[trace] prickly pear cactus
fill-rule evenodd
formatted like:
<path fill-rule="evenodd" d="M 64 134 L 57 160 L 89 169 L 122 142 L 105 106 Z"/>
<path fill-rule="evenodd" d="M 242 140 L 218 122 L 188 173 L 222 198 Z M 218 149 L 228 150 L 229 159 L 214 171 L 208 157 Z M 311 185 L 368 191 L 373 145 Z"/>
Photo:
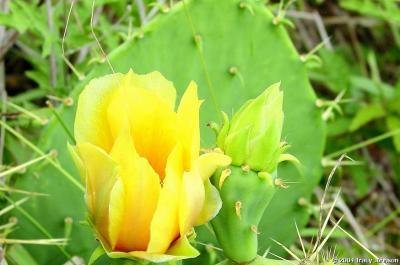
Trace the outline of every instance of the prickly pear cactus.
<path fill-rule="evenodd" d="M 215 173 L 212 179 L 213 183 L 219 190 L 223 205 L 217 217 L 211 221 L 212 226 L 218 240 L 224 250 L 224 255 L 230 259 L 240 264 L 252 261 L 256 258 L 258 250 L 257 240 L 258 236 L 258 224 L 261 219 L 265 209 L 271 200 L 275 191 L 275 187 L 272 176 L 268 174 L 258 174 L 252 170 L 236 166 L 232 166 L 224 171 Z"/>
<path fill-rule="evenodd" d="M 259 238 L 259 251 L 264 252 L 270 245 L 275 253 L 283 250 L 269 239 L 272 238 L 288 245 L 296 236 L 294 221 L 300 226 L 305 224 L 308 216 L 306 209 L 298 204 L 300 197 L 308 198 L 321 177 L 321 168 L 320 164 L 325 136 L 325 130 L 320 111 L 315 106 L 316 98 L 307 78 L 306 67 L 291 42 L 284 26 L 273 23 L 273 16 L 260 2 L 244 0 L 195 0 L 186 2 L 186 7 L 179 3 L 167 13 L 160 15 L 144 28 L 142 33 L 109 54 L 109 58 L 115 70 L 119 72 L 126 72 L 132 67 L 138 74 L 157 70 L 163 73 L 182 92 L 190 80 L 195 80 L 200 87 L 200 97 L 206 100 L 201 109 L 202 147 L 211 146 L 215 141 L 214 136 L 206 126 L 209 121 L 218 121 L 219 115 L 214 105 L 211 90 L 219 107 L 229 115 L 248 99 L 259 95 L 267 86 L 280 81 L 284 94 L 284 108 L 285 120 L 283 138 L 292 145 L 290 152 L 298 158 L 303 165 L 300 171 L 289 165 L 283 164 L 278 168 L 280 178 L 297 183 L 286 189 L 277 191 L 266 211 L 257 230 Z M 71 233 L 71 240 L 65 250 L 72 255 L 78 255 L 86 258 L 95 245 L 90 230 L 78 222 L 85 219 L 83 196 L 81 192 L 63 178 L 62 174 L 49 164 L 37 170 L 39 178 L 29 174 L 17 180 L 17 187 L 50 193 L 49 197 L 39 197 L 24 204 L 24 208 L 34 217 L 55 237 L 62 237 L 65 232 L 65 217 L 71 217 L 74 221 Z M 58 122 L 54 120 L 45 133 L 42 149 L 58 148 L 60 163 L 78 179 L 78 174 L 73 167 L 66 150 L 67 137 Z M 66 260 L 65 256 L 53 246 L 49 256 L 44 247 L 31 246 L 27 248 L 40 264 L 49 264 L 54 261 Z M 15 231 L 16 235 L 22 238 L 43 238 L 43 234 L 27 221 L 25 216 L 16 211 L 22 228 Z M 111 72 L 107 64 L 96 67 L 86 80 Z M 61 110 L 63 119 L 70 127 L 73 123 L 74 107 Z M 203 242 L 209 240 L 211 236 L 200 233 L 199 240 Z M 84 86 L 84 83 L 74 91 L 75 98 Z M 195 264 L 190 259 L 185 264 Z"/>

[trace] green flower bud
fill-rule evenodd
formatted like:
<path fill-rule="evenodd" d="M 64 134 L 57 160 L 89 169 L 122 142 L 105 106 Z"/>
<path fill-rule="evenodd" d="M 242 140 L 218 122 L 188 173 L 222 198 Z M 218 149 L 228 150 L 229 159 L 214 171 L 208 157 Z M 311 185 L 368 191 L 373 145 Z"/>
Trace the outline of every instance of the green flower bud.
<path fill-rule="evenodd" d="M 280 89 L 280 83 L 276 83 L 267 88 L 261 95 L 256 98 L 246 102 L 233 117 L 230 123 L 225 113 L 224 117 L 225 121 L 224 125 L 221 129 L 217 139 L 217 144 L 224 152 L 232 158 L 232 164 L 238 166 L 246 164 L 254 171 L 259 171 L 274 172 L 277 167 L 281 155 L 286 147 L 280 143 L 284 116 L 282 108 L 283 102 L 283 93 Z"/>

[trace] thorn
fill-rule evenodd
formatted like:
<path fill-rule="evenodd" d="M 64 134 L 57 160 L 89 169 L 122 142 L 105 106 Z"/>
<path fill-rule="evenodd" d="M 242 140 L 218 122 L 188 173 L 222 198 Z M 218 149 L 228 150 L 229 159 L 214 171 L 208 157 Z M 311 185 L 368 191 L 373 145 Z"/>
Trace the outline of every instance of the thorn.
<path fill-rule="evenodd" d="M 63 100 L 63 104 L 67 106 L 71 106 L 75 103 L 74 102 L 72 97 L 68 97 Z"/>
<path fill-rule="evenodd" d="M 65 224 L 67 225 L 71 225 L 73 223 L 73 219 L 70 217 L 66 217 L 64 220 Z"/>
<path fill-rule="evenodd" d="M 219 189 L 221 189 L 223 184 L 227 177 L 231 175 L 231 170 L 232 169 L 228 168 L 224 170 L 223 170 L 220 177 L 219 182 Z"/>
<path fill-rule="evenodd" d="M 242 9 L 247 9 L 251 14 L 252 15 L 254 16 L 254 11 L 251 5 L 250 4 L 243 1 L 239 3 L 239 7 Z"/>
<path fill-rule="evenodd" d="M 202 38 L 201 35 L 197 34 L 194 36 L 194 39 L 197 45 L 198 43 L 198 45 L 202 42 Z"/>
<path fill-rule="evenodd" d="M 245 84 L 244 79 L 240 72 L 238 67 L 236 66 L 231 66 L 228 71 L 230 74 L 238 77 L 243 88 L 245 87 Z"/>
<path fill-rule="evenodd" d="M 274 180 L 274 184 L 278 187 L 285 189 L 289 188 L 289 186 L 285 184 L 283 180 L 278 178 Z"/>
<path fill-rule="evenodd" d="M 213 132 L 217 135 L 218 135 L 220 131 L 220 127 L 217 123 L 213 122 L 209 122 L 208 124 L 207 122 L 207 127 L 213 130 Z"/>
<path fill-rule="evenodd" d="M 236 215 L 237 215 L 240 220 L 241 218 L 241 209 L 242 205 L 241 201 L 236 201 L 235 206 Z"/>
<path fill-rule="evenodd" d="M 251 169 L 249 165 L 247 164 L 245 164 L 241 166 L 241 168 L 245 173 L 249 173 Z"/>
<path fill-rule="evenodd" d="M 251 227 L 251 231 L 258 235 L 261 234 L 258 230 L 258 229 L 256 225 L 252 225 Z"/>
<path fill-rule="evenodd" d="M 58 151 L 56 149 L 52 149 L 49 153 L 50 156 L 54 158 L 58 156 Z"/>
<path fill-rule="evenodd" d="M 229 69 L 229 73 L 233 75 L 236 75 L 238 72 L 238 68 L 235 66 L 231 66 Z"/>
<path fill-rule="evenodd" d="M 305 197 L 300 197 L 297 202 L 300 206 L 304 206 L 303 207 L 308 205 L 308 203 L 307 199 L 303 198 Z"/>
<path fill-rule="evenodd" d="M 320 107 L 318 108 L 323 107 L 324 104 L 322 103 L 324 103 L 323 100 L 319 99 L 317 99 L 315 103 L 317 107 Z"/>
<path fill-rule="evenodd" d="M 18 222 L 18 218 L 13 216 L 14 217 L 10 217 L 9 220 L 9 222 L 13 224 L 17 224 Z"/>
<path fill-rule="evenodd" d="M 223 150 L 221 148 L 217 147 L 212 150 L 212 151 L 216 153 L 224 154 Z"/>

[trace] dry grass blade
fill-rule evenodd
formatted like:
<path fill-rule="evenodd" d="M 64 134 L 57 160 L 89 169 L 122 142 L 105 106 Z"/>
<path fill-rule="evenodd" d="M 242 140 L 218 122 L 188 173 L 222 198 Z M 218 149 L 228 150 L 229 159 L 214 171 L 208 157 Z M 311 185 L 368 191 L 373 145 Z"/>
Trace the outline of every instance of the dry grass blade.
<path fill-rule="evenodd" d="M 331 180 L 337 169 L 341 164 L 342 160 L 347 156 L 344 154 L 340 156 L 340 157 L 336 164 L 330 173 L 328 177 L 327 183 L 326 183 L 323 195 L 322 196 L 320 204 L 319 221 L 319 230 L 315 244 L 313 249 L 312 252 L 316 252 L 315 251 L 317 248 L 322 236 L 322 218 L 323 206 L 325 202 L 325 198 L 330 184 Z"/>
<path fill-rule="evenodd" d="M 304 245 L 303 241 L 300 234 L 296 220 L 295 221 L 295 227 L 297 232 L 297 236 L 298 235 L 301 246 L 303 253 L 304 257 L 306 257 L 307 256 Z"/>
<path fill-rule="evenodd" d="M 280 246 L 289 254 L 296 260 L 300 262 L 301 262 L 301 259 L 298 257 L 289 249 L 281 243 L 272 238 L 271 239 L 271 240 L 278 244 Z"/>
<path fill-rule="evenodd" d="M 74 5 L 76 0 L 72 0 L 71 3 L 69 11 L 67 16 L 66 23 L 62 39 L 61 45 L 62 51 L 62 55 L 63 59 L 67 65 L 78 78 L 80 80 L 82 80 L 86 77 L 80 73 L 73 65 L 65 55 L 65 40 L 69 23 L 69 21 Z"/>
<path fill-rule="evenodd" d="M 337 194 L 333 203 L 332 204 L 326 217 L 323 225 L 320 230 L 321 235 L 322 235 L 325 229 L 332 214 L 333 210 L 335 207 L 337 202 L 340 195 L 341 190 L 340 188 Z"/>
<path fill-rule="evenodd" d="M 279 260 L 283 260 L 295 265 L 299 265 L 289 260 L 285 259 L 282 257 L 271 252 L 268 253 L 275 257 L 281 259 Z"/>
<path fill-rule="evenodd" d="M 0 243 L 3 244 L 26 244 L 45 245 L 55 245 L 62 246 L 66 245 L 68 240 L 64 238 L 58 239 L 34 239 L 30 240 L 18 239 L 14 239 L 0 238 Z"/>
<path fill-rule="evenodd" d="M 94 38 L 102 54 L 102 55 L 106 60 L 109 66 L 113 73 L 115 73 L 114 67 L 112 65 L 100 42 L 97 37 L 97 36 L 94 31 L 94 16 L 95 4 L 95 0 L 93 0 L 92 5 L 92 12 L 90 22 L 91 31 Z"/>
<path fill-rule="evenodd" d="M 359 241 L 353 236 L 340 226 L 338 226 L 338 228 L 354 241 L 356 243 L 364 250 L 373 257 L 377 259 L 379 258 Z M 330 222 L 334 223 L 335 225 L 337 224 L 333 221 Z"/>
<path fill-rule="evenodd" d="M 318 254 L 324 246 L 325 244 L 332 234 L 336 229 L 343 218 L 344 217 L 343 215 L 329 232 L 327 236 L 324 239 L 318 246 L 317 248 L 312 255 L 311 254 L 310 260 L 314 260 L 317 256 L 318 258 Z"/>
<path fill-rule="evenodd" d="M 41 193 L 37 192 L 33 192 L 24 190 L 17 189 L 6 186 L 0 186 L 0 191 L 6 192 L 15 193 L 23 194 L 33 196 L 49 196 L 49 194 Z"/>

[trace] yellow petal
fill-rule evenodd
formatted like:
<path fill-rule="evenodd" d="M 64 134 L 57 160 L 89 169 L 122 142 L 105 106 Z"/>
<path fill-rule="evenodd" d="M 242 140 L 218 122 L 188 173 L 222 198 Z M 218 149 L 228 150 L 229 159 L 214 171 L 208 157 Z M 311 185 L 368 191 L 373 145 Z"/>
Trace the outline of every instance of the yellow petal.
<path fill-rule="evenodd" d="M 146 250 L 150 239 L 150 225 L 158 200 L 160 189 L 160 179 L 146 159 L 139 157 L 136 151 L 128 128 L 121 131 L 112 149 L 111 154 L 112 158 L 119 164 L 119 172 L 118 174 L 122 181 L 123 185 L 123 195 L 124 205 L 124 209 L 117 211 L 113 218 L 122 218 L 121 226 L 118 237 L 115 244 L 115 249 L 121 251 Z M 120 216 L 116 217 L 119 212 Z"/>
<path fill-rule="evenodd" d="M 181 194 L 181 199 L 180 203 L 179 216 L 180 232 L 181 236 L 185 236 L 191 229 L 196 222 L 196 220 L 200 214 L 203 207 L 205 197 L 205 193 L 203 181 L 197 171 L 192 171 L 190 172 L 184 172 L 183 176 Z"/>
<path fill-rule="evenodd" d="M 118 178 L 112 190 L 110 195 L 109 212 L 109 244 L 111 249 L 115 248 L 124 219 L 125 203 L 125 197 L 124 186 L 121 178 Z"/>
<path fill-rule="evenodd" d="M 166 79 L 160 72 L 156 71 L 146 74 L 140 75 L 135 73 L 131 70 L 126 74 L 124 82 L 129 86 L 133 83 L 135 87 L 154 92 L 160 98 L 166 102 L 169 106 L 171 111 L 173 111 L 175 107 L 176 91 L 174 86 L 172 82 Z"/>
<path fill-rule="evenodd" d="M 124 94 L 124 89 L 121 87 L 115 91 L 111 97 L 111 99 L 107 108 L 107 118 L 113 142 L 116 140 L 120 133 L 120 130 L 129 127 L 129 123 L 128 114 L 129 111 L 126 98 Z"/>
<path fill-rule="evenodd" d="M 228 166 L 231 162 L 231 158 L 229 156 L 219 153 L 213 152 L 209 152 L 211 153 L 206 153 L 200 156 L 198 160 L 198 163 L 201 177 L 205 180 L 209 178 L 219 167 L 224 167 Z"/>
<path fill-rule="evenodd" d="M 180 145 L 177 145 L 173 150 L 170 156 L 169 156 L 166 168 L 166 176 L 164 180 L 155 214 L 151 224 L 151 238 L 148 249 L 147 251 L 151 253 L 165 253 L 172 243 L 179 235 L 179 217 L 178 217 L 180 193 L 179 193 L 182 182 L 181 178 L 183 173 L 182 160 L 182 149 Z"/>
<path fill-rule="evenodd" d="M 155 263 L 161 263 L 171 261 L 175 261 L 184 259 L 198 257 L 199 253 L 196 249 L 192 247 L 186 237 L 181 237 L 174 242 L 171 246 L 169 250 L 165 254 L 161 253 L 151 253 L 143 251 L 132 251 L 127 253 L 125 252 L 107 252 L 107 255 L 112 258 L 118 258 L 133 259 L 133 260 L 137 259 L 146 260 Z"/>
<path fill-rule="evenodd" d="M 127 101 L 130 126 L 136 149 L 139 155 L 147 159 L 151 165 L 163 180 L 165 174 L 165 168 L 168 157 L 176 143 L 176 113 L 172 111 L 170 107 L 165 101 L 152 91 L 139 88 L 133 89 L 123 86 L 123 95 Z"/>
<path fill-rule="evenodd" d="M 197 85 L 192 81 L 189 85 L 182 97 L 177 113 L 178 117 L 178 130 L 179 140 L 182 144 L 184 149 L 184 167 L 186 171 L 190 171 L 192 169 L 194 161 L 198 158 L 200 146 L 199 118 L 199 110 L 201 102 L 198 100 L 197 91 Z"/>
<path fill-rule="evenodd" d="M 219 194 L 218 190 L 212 185 L 209 179 L 208 179 L 204 181 L 205 193 L 205 198 L 204 205 L 199 215 L 196 219 L 195 224 L 195 226 L 201 225 L 206 223 L 215 217 L 218 213 L 222 206 L 222 201 Z"/>
<path fill-rule="evenodd" d="M 177 240 L 173 243 L 173 244 L 168 250 L 166 254 L 174 256 L 176 256 L 184 258 L 191 258 L 196 257 L 200 254 L 197 249 L 196 249 L 192 246 L 190 244 L 186 236 L 182 236 Z"/>
<path fill-rule="evenodd" d="M 92 215 L 94 223 L 98 231 L 104 238 L 108 239 L 108 209 L 111 190 L 116 180 L 117 166 L 110 156 L 101 149 L 89 143 L 77 144 L 77 150 L 86 171 L 86 193 L 88 208 Z"/>
<path fill-rule="evenodd" d="M 113 94 L 117 89 L 123 76 L 122 74 L 110 74 L 112 75 L 107 75 L 100 78 L 93 79 L 85 88 L 82 92 L 79 97 L 75 121 L 75 125 L 74 130 L 75 138 L 78 144 L 81 143 L 88 142 L 101 148 L 108 152 L 112 146 L 112 142 L 111 134 L 106 117 L 108 105 Z"/>

